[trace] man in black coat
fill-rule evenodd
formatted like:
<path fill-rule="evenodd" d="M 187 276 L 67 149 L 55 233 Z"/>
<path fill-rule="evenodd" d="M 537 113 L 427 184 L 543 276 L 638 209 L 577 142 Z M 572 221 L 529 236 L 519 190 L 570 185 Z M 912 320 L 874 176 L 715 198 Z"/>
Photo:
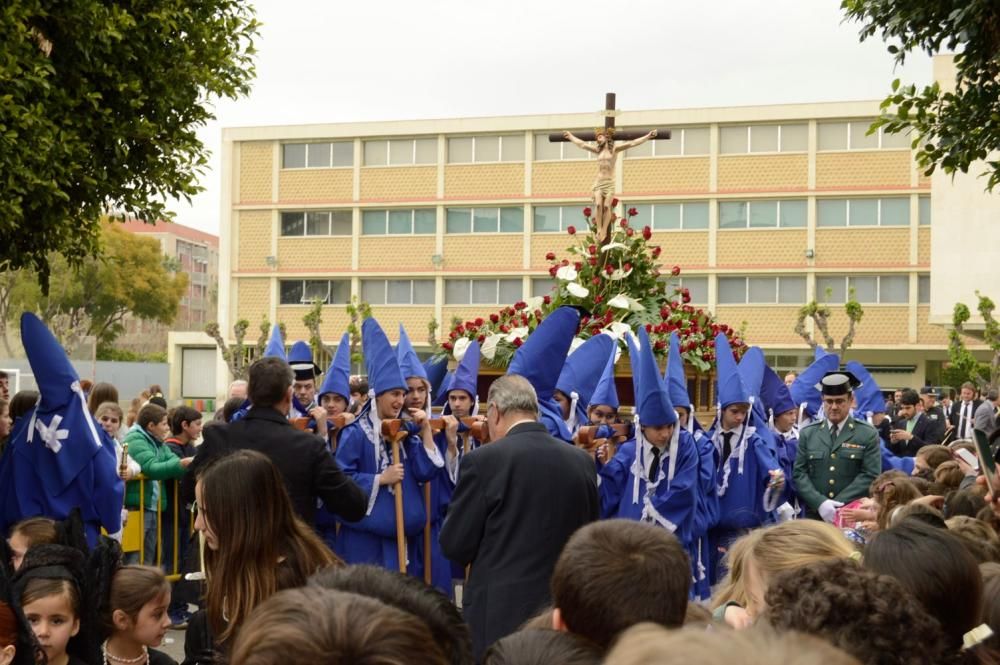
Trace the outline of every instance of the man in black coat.
<path fill-rule="evenodd" d="M 185 494 L 193 501 L 193 488 L 198 475 L 208 464 L 231 451 L 243 449 L 261 452 L 273 462 L 281 474 L 295 511 L 307 523 L 313 526 L 318 499 L 322 500 L 327 508 L 345 520 L 354 523 L 365 516 L 368 499 L 357 485 L 343 473 L 322 439 L 314 434 L 294 428 L 286 417 L 291 406 L 293 373 L 287 362 L 277 357 L 266 357 L 254 363 L 249 370 L 248 398 L 253 406 L 241 420 L 225 425 L 212 425 L 203 429 L 203 440 L 184 479 Z"/>
<path fill-rule="evenodd" d="M 922 446 L 934 444 L 938 444 L 942 441 L 943 429 L 937 419 L 933 420 L 924 412 L 917 409 L 921 401 L 916 391 L 909 389 L 902 391 L 897 412 L 898 418 L 894 424 L 890 435 L 889 448 L 895 455 L 913 457 Z"/>
<path fill-rule="evenodd" d="M 463 596 L 463 613 L 471 629 L 475 655 L 480 659 L 488 645 L 509 634 L 551 602 L 549 581 L 563 546 L 576 529 L 600 517 L 595 464 L 589 454 L 549 435 L 544 425 L 538 423 L 537 395 L 529 382 L 519 375 L 508 375 L 495 380 L 490 388 L 486 415 L 492 442 L 463 457 L 458 480 L 439 539 L 447 558 L 461 565 L 472 564 Z"/>
<path fill-rule="evenodd" d="M 972 431 L 975 427 L 975 413 L 983 401 L 976 399 L 976 386 L 970 382 L 964 382 L 960 390 L 960 399 L 954 401 L 948 415 L 949 425 L 954 431 L 950 440 L 967 439 L 973 439 Z"/>

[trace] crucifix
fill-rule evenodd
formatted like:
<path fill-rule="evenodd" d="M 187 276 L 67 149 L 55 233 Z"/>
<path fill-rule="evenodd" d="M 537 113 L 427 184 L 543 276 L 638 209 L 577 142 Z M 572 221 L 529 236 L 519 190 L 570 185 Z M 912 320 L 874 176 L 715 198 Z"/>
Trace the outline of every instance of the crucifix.
<path fill-rule="evenodd" d="M 596 155 L 598 166 L 597 178 L 592 188 L 594 205 L 593 217 L 588 221 L 595 226 L 595 237 L 602 246 L 611 239 L 611 227 L 615 217 L 611 203 L 614 198 L 614 172 L 618 154 L 649 140 L 666 140 L 672 137 L 669 129 L 633 130 L 616 131 L 615 118 L 617 112 L 615 105 L 616 93 L 607 93 L 604 112 L 604 126 L 595 128 L 592 132 L 582 132 L 576 135 L 568 131 L 549 134 L 549 142 L 571 142 L 580 148 Z"/>

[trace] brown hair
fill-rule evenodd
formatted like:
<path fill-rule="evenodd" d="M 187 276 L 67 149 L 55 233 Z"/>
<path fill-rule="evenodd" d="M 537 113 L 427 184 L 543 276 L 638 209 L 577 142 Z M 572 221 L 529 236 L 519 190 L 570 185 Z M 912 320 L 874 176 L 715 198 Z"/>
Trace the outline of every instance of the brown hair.
<path fill-rule="evenodd" d="M 22 608 L 35 601 L 52 596 L 65 595 L 68 599 L 75 618 L 81 618 L 81 597 L 79 589 L 76 583 L 69 579 L 34 577 L 28 579 L 21 594 L 20 603 Z"/>
<path fill-rule="evenodd" d="M 902 478 L 896 478 L 884 482 L 874 488 L 872 495 L 877 504 L 876 519 L 879 529 L 883 530 L 889 527 L 895 509 L 905 505 L 923 496 L 909 480 Z"/>
<path fill-rule="evenodd" d="M 139 410 L 137 417 L 136 422 L 140 428 L 147 431 L 149 424 L 159 424 L 167 415 L 167 411 L 159 405 L 148 403 Z"/>
<path fill-rule="evenodd" d="M 934 472 L 934 482 L 943 488 L 944 493 L 955 490 L 958 490 L 965 476 L 965 475 L 955 460 L 949 460 L 938 465 Z"/>
<path fill-rule="evenodd" d="M 947 648 L 939 624 L 903 587 L 895 578 L 865 570 L 852 560 L 842 559 L 816 563 L 776 576 L 767 590 L 765 619 L 778 630 L 793 630 L 819 637 L 853 655 L 865 665 L 881 665 L 885 663 L 905 663 L 909 665 L 936 665 Z"/>
<path fill-rule="evenodd" d="M 255 609 L 235 642 L 231 662 L 241 665 L 283 665 L 287 663 L 350 663 L 354 665 L 409 665 L 415 662 L 428 665 L 447 665 L 447 661 L 425 625 L 416 617 L 363 596 L 313 587 L 305 587 L 278 592 Z"/>
<path fill-rule="evenodd" d="M 132 400 L 126 415 L 126 426 L 130 428 L 135 424 L 137 415 L 144 400 L 138 397 Z"/>
<path fill-rule="evenodd" d="M 764 531 L 760 529 L 756 529 L 733 542 L 724 556 L 723 560 L 727 569 L 726 574 L 718 586 L 710 601 L 712 611 L 729 603 L 736 603 L 741 606 L 745 606 L 747 602 L 744 577 L 745 561 L 756 541 Z"/>
<path fill-rule="evenodd" d="M 980 564 L 980 570 L 983 581 L 983 592 L 984 600 L 982 612 L 982 621 L 992 629 L 994 633 L 985 643 L 994 650 L 1000 648 L 1000 563 L 989 562 Z"/>
<path fill-rule="evenodd" d="M 107 413 L 110 412 L 118 416 L 120 424 L 124 424 L 123 419 L 124 415 L 120 406 L 117 402 L 107 401 L 100 404 L 93 413 L 94 417 L 99 420 Z"/>
<path fill-rule="evenodd" d="M 32 390 L 23 390 L 14 394 L 9 404 L 9 416 L 13 422 L 35 407 L 40 395 L 38 391 Z"/>
<path fill-rule="evenodd" d="M 6 602 L 0 601 L 0 648 L 18 644 L 19 635 L 18 628 L 18 623 L 14 611 Z"/>
<path fill-rule="evenodd" d="M 943 445 L 934 444 L 923 446 L 917 451 L 916 456 L 924 459 L 931 471 L 936 470 L 942 463 L 954 460 L 951 450 L 948 447 Z"/>
<path fill-rule="evenodd" d="M 613 519 L 591 523 L 575 532 L 565 546 L 555 566 L 551 581 L 553 603 L 570 631 L 588 638 L 603 649 L 608 648 L 615 637 L 627 628 L 638 623 L 649 621 L 668 627 L 678 627 L 684 623 L 691 580 L 691 569 L 688 555 L 677 539 L 660 527 L 625 519 Z"/>
<path fill-rule="evenodd" d="M 12 527 L 11 534 L 19 534 L 26 540 L 29 548 L 37 545 L 46 544 L 53 544 L 57 542 L 58 538 L 58 533 L 55 521 L 49 518 L 43 517 L 32 517 L 19 522 Z"/>
<path fill-rule="evenodd" d="M 135 623 L 141 608 L 153 600 L 159 598 L 170 591 L 170 585 L 161 569 L 148 566 L 131 565 L 122 567 L 114 573 L 111 582 L 106 614 L 103 618 L 106 630 L 110 633 L 115 629 L 112 618 L 114 611 L 121 610 Z"/>
<path fill-rule="evenodd" d="M 96 417 L 97 409 L 106 402 L 112 402 L 116 404 L 119 402 L 119 394 L 117 389 L 113 384 L 105 382 L 98 382 L 93 387 L 88 396 L 88 410 Z"/>
<path fill-rule="evenodd" d="M 958 516 L 947 519 L 946 524 L 950 533 L 958 538 L 980 564 L 990 562 L 1000 562 L 1000 538 L 994 530 L 987 524 L 972 517 L 964 516 Z"/>
<path fill-rule="evenodd" d="M 252 610 L 279 590 L 305 584 L 309 576 L 322 568 L 341 562 L 306 524 L 295 514 L 281 475 L 269 458 L 257 452 L 242 450 L 223 457 L 207 468 L 199 478 L 202 488 L 202 509 L 218 542 L 218 549 L 206 549 L 205 554 L 207 616 L 212 630 L 221 644 L 235 635 Z"/>
<path fill-rule="evenodd" d="M 855 658 L 817 638 L 792 632 L 782 634 L 763 626 L 756 626 L 752 629 L 739 631 L 724 630 L 708 631 L 701 629 L 668 631 L 654 624 L 638 624 L 624 633 L 604 661 L 605 665 L 728 665 L 734 663 L 745 665 L 772 665 L 777 662 L 786 665 L 861 665 Z"/>
<path fill-rule="evenodd" d="M 487 650 L 483 658 L 482 665 L 600 665 L 602 652 L 596 645 L 579 635 L 549 629 L 545 630 L 533 629 L 516 632 L 497 641 Z"/>

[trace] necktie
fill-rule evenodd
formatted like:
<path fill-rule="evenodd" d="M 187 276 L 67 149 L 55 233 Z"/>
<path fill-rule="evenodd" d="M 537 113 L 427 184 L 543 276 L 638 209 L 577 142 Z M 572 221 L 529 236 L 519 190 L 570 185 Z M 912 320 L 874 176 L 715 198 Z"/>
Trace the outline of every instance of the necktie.
<path fill-rule="evenodd" d="M 722 434 L 723 440 L 723 450 L 722 461 L 725 462 L 729 457 L 731 453 L 731 440 L 735 432 L 725 432 Z"/>
<path fill-rule="evenodd" d="M 836 424 L 832 424 L 831 427 L 830 431 L 831 435 L 831 439 L 834 441 L 836 440 L 838 432 L 838 425 Z"/>
<path fill-rule="evenodd" d="M 648 478 L 649 482 L 656 482 L 660 469 L 660 462 L 661 450 L 657 447 L 653 445 L 651 452 L 652 452 L 653 458 Z"/>
<path fill-rule="evenodd" d="M 971 403 L 963 402 L 961 412 L 959 430 L 959 434 L 960 438 L 969 438 L 970 433 L 968 432 L 970 420 Z"/>

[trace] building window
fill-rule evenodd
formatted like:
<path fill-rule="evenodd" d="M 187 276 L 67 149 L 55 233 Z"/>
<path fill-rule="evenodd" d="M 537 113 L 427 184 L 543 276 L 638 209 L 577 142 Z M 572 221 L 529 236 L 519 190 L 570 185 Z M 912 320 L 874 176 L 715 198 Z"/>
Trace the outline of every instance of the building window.
<path fill-rule="evenodd" d="M 769 125 L 744 125 L 724 126 L 720 128 L 720 154 L 737 154 L 775 152 L 803 152 L 808 150 L 808 125 L 803 123 L 795 124 Z"/>
<path fill-rule="evenodd" d="M 918 199 L 918 222 L 920 226 L 929 226 L 931 223 L 931 213 L 930 196 L 920 196 Z"/>
<path fill-rule="evenodd" d="M 309 304 L 317 300 L 327 304 L 347 304 L 350 300 L 351 285 L 349 280 L 279 280 L 279 302 L 283 305 L 292 305 Z"/>
<path fill-rule="evenodd" d="M 673 130 L 670 140 L 660 140 L 650 141 L 630 149 L 627 153 L 628 158 L 642 157 L 707 155 L 709 151 L 710 132 L 708 127 L 687 127 Z"/>
<path fill-rule="evenodd" d="M 686 202 L 680 203 L 630 204 L 626 208 L 635 208 L 637 212 L 635 219 L 637 225 L 643 226 L 648 225 L 655 231 L 670 230 L 703 230 L 708 228 L 708 204 L 704 202 Z"/>
<path fill-rule="evenodd" d="M 805 302 L 806 294 L 806 278 L 795 276 L 767 277 L 727 277 L 718 277 L 718 301 L 720 305 L 729 304 L 801 304 Z"/>
<path fill-rule="evenodd" d="M 575 206 L 535 206 L 533 210 L 533 231 L 539 233 L 564 231 L 570 226 L 574 226 L 578 229 L 584 229 L 588 223 L 587 219 L 583 216 L 583 207 Z"/>
<path fill-rule="evenodd" d="M 908 196 L 878 199 L 821 199 L 817 201 L 817 227 L 866 226 L 909 226 L 910 204 Z"/>
<path fill-rule="evenodd" d="M 287 143 L 282 145 L 282 165 L 284 169 L 305 168 L 316 168 L 349 167 L 353 166 L 353 141 L 339 141 L 337 142 L 309 143 Z"/>
<path fill-rule="evenodd" d="M 532 297 L 542 297 L 550 294 L 557 289 L 557 284 L 556 280 L 547 278 L 531 278 L 531 293 Z"/>
<path fill-rule="evenodd" d="M 437 150 L 438 140 L 434 138 L 415 139 L 368 140 L 364 142 L 364 166 L 388 166 L 426 164 L 432 164 L 437 162 Z"/>
<path fill-rule="evenodd" d="M 806 228 L 807 201 L 800 200 L 782 200 L 724 201 L 719 203 L 719 229 L 766 228 Z"/>
<path fill-rule="evenodd" d="M 348 210 L 331 211 L 281 212 L 281 236 L 285 237 L 308 236 L 350 236 L 352 232 L 352 212 Z"/>
<path fill-rule="evenodd" d="M 534 138 L 534 157 L 535 161 L 556 160 L 579 160 L 596 158 L 593 154 L 576 146 L 570 142 L 549 142 L 548 133 L 535 133 Z M 571 130 L 575 134 L 586 130 Z"/>
<path fill-rule="evenodd" d="M 817 147 L 818 151 L 853 150 L 899 149 L 910 149 L 911 140 L 908 133 L 891 134 L 883 132 L 882 128 L 868 134 L 873 120 L 857 120 L 846 122 L 822 122 L 817 124 Z"/>
<path fill-rule="evenodd" d="M 930 292 L 931 286 L 930 275 L 926 274 L 918 275 L 918 304 L 930 304 Z"/>
<path fill-rule="evenodd" d="M 375 305 L 393 304 L 398 305 L 433 305 L 435 300 L 435 291 L 434 280 L 430 279 L 401 280 L 397 279 L 367 279 L 361 281 L 361 298 L 370 304 Z"/>
<path fill-rule="evenodd" d="M 445 279 L 445 305 L 456 305 L 481 304 L 488 305 L 510 305 L 522 299 L 522 281 L 519 277 L 510 279 Z"/>
<path fill-rule="evenodd" d="M 362 214 L 362 235 L 409 235 L 434 234 L 436 230 L 436 211 L 432 209 L 391 209 L 389 210 L 364 210 Z"/>
<path fill-rule="evenodd" d="M 523 208 L 519 207 L 499 208 L 448 208 L 446 214 L 446 233 L 451 234 L 476 233 L 519 233 L 523 231 Z"/>
<path fill-rule="evenodd" d="M 676 288 L 687 288 L 692 303 L 697 304 L 708 304 L 708 277 L 702 276 L 680 276 L 676 277 L 671 277 L 665 280 L 668 298 L 672 296 Z"/>
<path fill-rule="evenodd" d="M 524 160 L 524 135 L 505 135 L 498 136 L 452 137 L 448 139 L 448 163 L 454 163 L 515 162 Z"/>
<path fill-rule="evenodd" d="M 896 275 L 816 276 L 817 301 L 826 303 L 837 304 L 846 302 L 849 293 L 853 290 L 855 299 L 861 304 L 905 304 L 909 302 L 909 275 Z"/>

